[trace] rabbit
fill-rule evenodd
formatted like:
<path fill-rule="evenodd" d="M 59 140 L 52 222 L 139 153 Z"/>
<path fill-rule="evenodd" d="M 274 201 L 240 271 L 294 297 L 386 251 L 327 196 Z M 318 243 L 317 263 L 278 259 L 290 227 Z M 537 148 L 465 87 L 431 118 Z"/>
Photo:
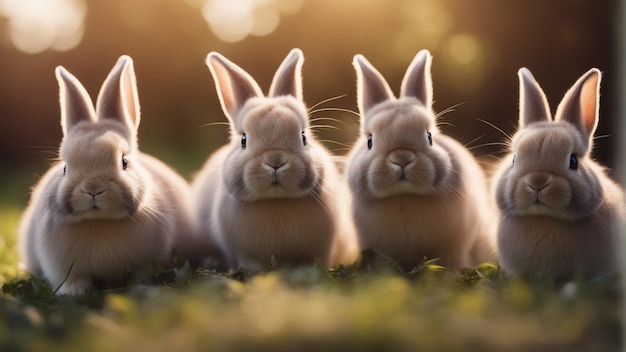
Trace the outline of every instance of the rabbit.
<path fill-rule="evenodd" d="M 383 76 L 361 55 L 356 55 L 353 60 L 357 78 L 357 98 L 360 115 L 360 134 L 348 155 L 347 176 L 352 195 L 352 214 L 357 230 L 360 248 L 373 250 L 390 258 L 404 270 L 411 270 L 427 259 L 438 259 L 440 264 L 451 269 L 458 269 L 493 260 L 495 248 L 495 227 L 490 219 L 490 208 L 485 174 L 471 153 L 462 145 L 439 130 L 432 106 L 433 98 L 430 51 L 424 49 L 417 53 L 407 70 L 403 79 L 399 98 L 395 97 Z"/>
<path fill-rule="evenodd" d="M 559 279 L 583 278 L 591 279 L 617 272 L 619 267 L 620 225 L 624 219 L 624 191 L 606 175 L 604 168 L 592 159 L 593 137 L 599 118 L 599 93 L 601 72 L 594 68 L 583 74 L 567 92 L 558 106 L 553 120 L 545 94 L 528 69 L 523 68 L 518 71 L 520 92 L 519 103 L 519 126 L 511 141 L 510 152 L 501 160 L 493 179 L 494 194 L 500 214 L 497 241 L 500 266 L 509 274 L 536 277 L 550 276 Z"/>
<path fill-rule="evenodd" d="M 301 70 L 304 58 L 301 49 L 292 49 L 275 73 L 268 95 L 264 96 L 258 84 L 249 74 L 217 52 L 208 53 L 206 62 L 213 76 L 221 105 L 230 125 L 230 143 L 217 150 L 208 160 L 192 183 L 197 224 L 206 236 L 213 238 L 225 255 L 230 267 L 258 271 L 266 270 L 276 264 L 299 265 L 316 262 L 325 267 L 354 263 L 359 254 L 356 238 L 348 213 L 341 203 L 347 199 L 347 190 L 333 162 L 331 153 L 312 135 L 302 94 Z"/>
<path fill-rule="evenodd" d="M 95 109 L 87 92 L 78 80 L 61 65 L 55 71 L 60 91 L 61 122 L 63 137 L 59 151 L 59 159 L 41 178 L 32 191 L 30 202 L 21 219 L 19 229 L 19 246 L 22 263 L 33 276 L 45 278 L 58 294 L 78 295 L 93 287 L 95 282 L 122 283 L 130 272 L 138 277 L 149 275 L 156 264 L 166 267 L 170 264 L 173 246 L 178 246 L 182 254 L 193 260 L 198 260 L 204 253 L 194 253 L 204 245 L 202 238 L 193 234 L 190 188 L 185 180 L 162 162 L 138 151 L 137 132 L 140 120 L 140 111 L 132 58 L 121 56 L 102 85 Z"/>

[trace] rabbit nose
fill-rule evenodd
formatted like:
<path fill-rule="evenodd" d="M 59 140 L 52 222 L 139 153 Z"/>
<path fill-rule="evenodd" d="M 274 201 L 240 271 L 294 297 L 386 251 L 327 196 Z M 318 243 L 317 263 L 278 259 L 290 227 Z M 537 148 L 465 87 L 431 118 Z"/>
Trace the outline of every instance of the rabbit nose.
<path fill-rule="evenodd" d="M 532 173 L 524 177 L 524 181 L 527 186 L 529 190 L 539 192 L 550 184 L 553 180 L 553 176 L 543 173 Z"/>
<path fill-rule="evenodd" d="M 392 164 L 397 165 L 403 168 L 415 161 L 416 157 L 415 153 L 409 150 L 402 149 L 396 150 L 389 154 L 389 160 Z"/>
<path fill-rule="evenodd" d="M 94 198 L 99 195 L 104 193 L 105 192 L 103 189 L 102 191 L 86 192 Z"/>
<path fill-rule="evenodd" d="M 101 182 L 97 182 L 93 181 L 95 182 L 88 182 L 82 186 L 82 190 L 87 194 L 93 197 L 94 198 L 99 195 L 103 194 L 106 190 L 106 184 L 105 184 Z"/>
<path fill-rule="evenodd" d="M 286 165 L 288 161 L 284 153 L 280 152 L 268 152 L 263 155 L 262 160 L 264 164 L 264 166 L 268 167 L 274 170 L 277 170 Z"/>

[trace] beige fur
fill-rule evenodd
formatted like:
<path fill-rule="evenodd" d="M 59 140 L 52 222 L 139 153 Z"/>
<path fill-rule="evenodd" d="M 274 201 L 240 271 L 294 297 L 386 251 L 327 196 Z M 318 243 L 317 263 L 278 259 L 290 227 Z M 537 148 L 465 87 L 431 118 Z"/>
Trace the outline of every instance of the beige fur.
<path fill-rule="evenodd" d="M 200 247 L 199 238 L 193 238 L 189 189 L 185 180 L 160 161 L 138 151 L 136 136 L 140 118 L 132 58 L 122 55 L 103 84 L 95 110 L 86 91 L 77 79 L 62 67 L 55 69 L 60 89 L 61 120 L 64 136 L 59 151 L 60 161 L 54 164 L 34 188 L 29 205 L 22 218 L 19 231 L 21 257 L 30 273 L 45 278 L 61 294 L 79 294 L 91 287 L 93 280 L 120 281 L 130 274 L 144 276 L 152 270 L 153 264 L 169 265 L 171 252 L 174 245 L 190 260 L 195 254 L 184 249 Z"/>
<path fill-rule="evenodd" d="M 259 270 L 269 267 L 273 256 L 280 264 L 319 263 L 326 267 L 354 261 L 359 254 L 353 230 L 342 206 L 342 182 L 329 153 L 314 137 L 309 128 L 306 108 L 302 100 L 301 81 L 302 51 L 293 49 L 276 72 L 268 96 L 264 96 L 253 78 L 236 65 L 217 53 L 209 53 L 207 63 L 213 75 L 222 107 L 231 125 L 231 142 L 211 156 L 193 183 L 197 226 L 206 236 L 214 238 L 226 255 L 231 266 Z M 247 139 L 245 149 L 242 140 L 244 133 Z"/>
<path fill-rule="evenodd" d="M 407 271 L 418 265 L 426 258 L 439 258 L 441 264 L 458 269 L 492 259 L 495 246 L 493 228 L 490 223 L 491 212 L 488 203 L 485 175 L 469 151 L 458 142 L 443 134 L 437 127 L 432 105 L 431 57 L 429 51 L 421 50 L 407 69 L 402 85 L 400 98 L 395 97 L 384 78 L 362 55 L 356 55 L 353 62 L 357 73 L 358 100 L 361 117 L 361 133 L 350 153 L 347 166 L 350 187 L 353 193 L 352 210 L 362 249 L 371 248 L 384 253 Z M 368 145 L 369 137 L 372 143 L 371 150 Z M 433 137 L 431 146 L 428 133 Z"/>
<path fill-rule="evenodd" d="M 518 73 L 520 81 L 520 114 L 519 129 L 513 138 L 509 155 L 504 158 L 494 176 L 494 193 L 501 215 L 501 220 L 498 233 L 499 262 L 509 274 L 548 275 L 560 278 L 569 278 L 579 275 L 585 279 L 618 272 L 620 240 L 619 229 L 624 217 L 623 192 L 619 186 L 608 178 L 603 169 L 590 155 L 594 132 L 598 122 L 600 71 L 593 69 L 584 74 L 568 91 L 558 107 L 553 121 L 546 97 L 530 72 L 523 67 Z"/>

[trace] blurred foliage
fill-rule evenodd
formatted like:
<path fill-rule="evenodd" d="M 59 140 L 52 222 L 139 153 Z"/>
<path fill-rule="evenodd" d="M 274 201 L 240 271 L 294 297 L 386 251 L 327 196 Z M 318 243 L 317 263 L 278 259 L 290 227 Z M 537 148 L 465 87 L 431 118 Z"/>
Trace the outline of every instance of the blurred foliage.
<path fill-rule="evenodd" d="M 18 273 L 17 267 L 18 259 L 18 254 L 16 248 L 16 236 L 18 225 L 20 212 L 17 208 L 0 206 L 0 284 L 2 284 L 9 278 L 16 278 Z"/>
<path fill-rule="evenodd" d="M 0 297 L 0 351 L 147 351 L 270 350 L 274 351 L 365 350 L 404 351 L 408 350 L 473 351 L 618 351 L 623 341 L 623 329 L 619 314 L 622 298 L 616 278 L 595 281 L 558 283 L 548 280 L 530 281 L 505 277 L 497 266 L 487 263 L 455 273 L 445 270 L 433 261 L 427 261 L 408 273 L 403 273 L 392 263 L 363 261 L 353 266 L 326 270 L 316 265 L 293 268 L 277 268 L 265 273 L 235 272 L 223 273 L 207 270 L 191 271 L 184 265 L 176 269 L 155 271 L 154 285 L 139 285 L 88 292 L 80 297 L 55 296 L 46 283 L 15 271 L 14 242 L 0 249 L 0 275 L 3 279 Z M 18 212 L 4 208 L 2 214 L 12 214 L 0 223 L 2 231 L 8 230 L 13 234 Z"/>

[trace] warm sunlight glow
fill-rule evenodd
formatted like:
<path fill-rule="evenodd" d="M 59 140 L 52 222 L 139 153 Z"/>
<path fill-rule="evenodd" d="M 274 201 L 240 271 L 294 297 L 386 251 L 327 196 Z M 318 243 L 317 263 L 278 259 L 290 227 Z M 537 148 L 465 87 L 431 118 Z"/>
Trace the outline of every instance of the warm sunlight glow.
<path fill-rule="evenodd" d="M 261 36 L 267 35 L 271 33 L 278 27 L 281 15 L 287 15 L 295 13 L 302 7 L 304 0 L 206 0 L 202 8 L 202 14 L 209 25 L 213 33 L 221 40 L 228 42 L 238 42 L 250 35 Z"/>
<path fill-rule="evenodd" d="M 35 54 L 50 50 L 64 51 L 72 49 L 78 45 L 83 38 L 87 5 L 87 0 L 0 0 L 0 16 L 7 19 L 7 31 L 11 42 L 18 49 L 26 53 Z M 271 34 L 278 28 L 281 17 L 294 14 L 302 8 L 304 0 L 185 0 L 188 4 L 198 7 L 214 35 L 221 40 L 227 42 L 238 42 L 251 35 L 256 36 L 265 36 Z"/>
<path fill-rule="evenodd" d="M 465 34 L 458 34 L 453 36 L 448 40 L 447 47 L 449 54 L 452 56 L 454 60 L 463 65 L 468 65 L 473 63 L 477 60 L 480 53 L 480 46 L 477 38 L 471 35 Z"/>
<path fill-rule="evenodd" d="M 72 49 L 81 41 L 84 30 L 84 20 L 87 6 L 83 0 L 0 0 L 0 16 L 8 17 L 9 35 L 12 42 L 18 49 L 24 52 L 34 54 L 50 49 L 62 51 Z"/>
<path fill-rule="evenodd" d="M 442 54 L 444 60 L 450 69 L 454 71 L 456 79 L 451 83 L 459 92 L 472 93 L 478 89 L 483 80 L 486 62 L 486 54 L 484 45 L 478 37 L 474 35 L 465 33 L 459 33 L 451 36 L 444 42 Z"/>
<path fill-rule="evenodd" d="M 425 47 L 435 47 L 439 45 L 442 40 L 450 31 L 453 24 L 453 20 L 452 16 L 444 4 L 436 0 L 424 0 L 426 1 L 406 2 L 402 13 L 405 19 L 403 30 L 399 33 L 402 40 L 399 45 L 407 45 L 411 47 L 417 34 Z"/>

